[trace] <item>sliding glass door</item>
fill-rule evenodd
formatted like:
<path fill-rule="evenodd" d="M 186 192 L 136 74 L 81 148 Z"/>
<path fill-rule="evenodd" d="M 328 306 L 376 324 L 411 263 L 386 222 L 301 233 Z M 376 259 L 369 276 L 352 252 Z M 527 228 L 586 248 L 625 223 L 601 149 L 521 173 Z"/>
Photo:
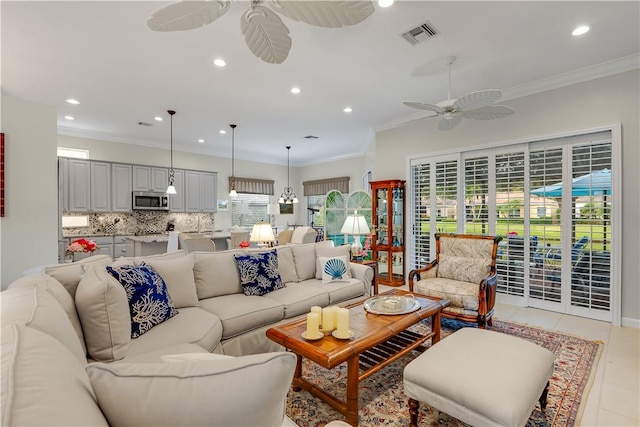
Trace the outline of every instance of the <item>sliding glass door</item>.
<path fill-rule="evenodd" d="M 618 286 L 613 280 L 612 262 L 616 240 L 613 210 L 615 199 L 611 176 L 615 156 L 611 130 L 564 137 L 416 159 L 411 160 L 411 214 L 413 235 L 411 257 L 412 268 L 420 267 L 435 258 L 434 232 L 451 232 L 500 235 L 503 239 L 499 247 L 497 265 L 499 277 L 498 291 L 502 301 L 531 306 L 603 320 L 611 321 L 613 286 Z"/>

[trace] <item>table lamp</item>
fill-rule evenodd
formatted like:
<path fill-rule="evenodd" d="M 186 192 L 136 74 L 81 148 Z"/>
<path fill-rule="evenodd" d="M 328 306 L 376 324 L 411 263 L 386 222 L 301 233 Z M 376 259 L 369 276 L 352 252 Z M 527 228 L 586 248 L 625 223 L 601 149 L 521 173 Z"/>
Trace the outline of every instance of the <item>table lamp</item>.
<path fill-rule="evenodd" d="M 267 247 L 270 243 L 275 241 L 275 238 L 271 224 L 261 221 L 261 222 L 254 224 L 249 240 L 252 242 L 256 242 L 258 247 Z"/>
<path fill-rule="evenodd" d="M 354 258 L 361 257 L 363 249 L 360 239 L 360 234 L 369 234 L 370 230 L 364 216 L 358 214 L 357 209 L 352 215 L 348 215 L 341 229 L 341 233 L 346 234 L 350 234 L 354 236 L 354 239 L 352 247 L 352 255 Z"/>

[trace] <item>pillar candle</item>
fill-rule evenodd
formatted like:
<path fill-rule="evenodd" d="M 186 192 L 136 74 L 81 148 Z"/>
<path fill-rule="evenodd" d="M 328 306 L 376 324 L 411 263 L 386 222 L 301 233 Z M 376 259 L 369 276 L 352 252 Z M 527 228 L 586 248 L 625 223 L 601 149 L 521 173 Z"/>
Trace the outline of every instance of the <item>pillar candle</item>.
<path fill-rule="evenodd" d="M 335 329 L 335 314 L 336 306 L 331 306 L 322 309 L 322 330 L 330 332 Z"/>
<path fill-rule="evenodd" d="M 319 306 L 312 306 L 311 309 L 311 313 L 315 313 L 319 315 L 318 316 L 320 324 L 321 324 L 322 318 L 322 308 Z"/>
<path fill-rule="evenodd" d="M 313 339 L 319 336 L 320 314 L 312 312 L 307 314 L 307 328 L 306 335 L 308 339 Z"/>
<path fill-rule="evenodd" d="M 349 310 L 345 308 L 337 308 L 337 331 L 336 333 L 338 337 L 343 338 L 349 338 Z"/>

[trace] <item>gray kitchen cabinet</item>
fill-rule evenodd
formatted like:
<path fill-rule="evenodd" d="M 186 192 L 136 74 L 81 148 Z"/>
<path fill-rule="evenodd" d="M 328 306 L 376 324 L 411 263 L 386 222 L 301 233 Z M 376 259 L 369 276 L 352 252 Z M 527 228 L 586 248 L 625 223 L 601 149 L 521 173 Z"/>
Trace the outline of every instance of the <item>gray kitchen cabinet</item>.
<path fill-rule="evenodd" d="M 114 241 L 113 248 L 114 246 L 113 255 L 114 260 L 119 257 L 133 256 L 133 254 L 128 254 L 127 247 L 127 236 L 114 236 Z"/>
<path fill-rule="evenodd" d="M 168 169 L 166 168 L 147 166 L 133 165 L 133 191 L 141 191 L 164 192 L 166 191 L 168 184 Z"/>
<path fill-rule="evenodd" d="M 175 170 L 174 181 L 174 185 L 176 189 L 176 194 L 172 195 L 169 195 L 169 207 L 171 212 L 185 212 L 185 170 Z"/>
<path fill-rule="evenodd" d="M 91 161 L 90 166 L 91 177 L 90 178 L 90 207 L 92 212 L 111 212 L 111 163 Z"/>
<path fill-rule="evenodd" d="M 61 213 L 69 213 L 69 202 L 68 179 L 68 159 L 62 158 L 58 158 L 58 197 L 60 208 Z"/>
<path fill-rule="evenodd" d="M 111 198 L 112 204 L 112 212 L 132 212 L 132 166 L 128 164 L 117 164 L 115 163 L 111 165 L 112 185 L 112 194 Z"/>
<path fill-rule="evenodd" d="M 217 212 L 217 206 L 216 199 L 217 195 L 217 173 L 192 171 L 187 170 L 185 173 L 185 212 Z"/>
<path fill-rule="evenodd" d="M 68 192 L 68 212 L 89 212 L 91 205 L 91 188 L 90 184 L 91 180 L 91 170 L 90 161 L 78 159 L 67 159 L 66 166 L 67 166 Z"/>

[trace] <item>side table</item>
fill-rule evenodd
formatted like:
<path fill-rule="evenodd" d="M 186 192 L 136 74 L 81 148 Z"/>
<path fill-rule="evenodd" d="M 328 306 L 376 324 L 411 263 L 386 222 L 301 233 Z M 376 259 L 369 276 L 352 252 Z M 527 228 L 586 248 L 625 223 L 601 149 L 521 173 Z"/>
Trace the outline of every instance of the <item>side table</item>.
<path fill-rule="evenodd" d="M 351 262 L 368 266 L 372 268 L 373 270 L 373 278 L 372 282 L 373 288 L 373 294 L 371 295 L 377 295 L 378 293 L 377 272 L 377 267 L 378 265 L 376 261 L 370 260 L 358 260 L 352 259 Z"/>

